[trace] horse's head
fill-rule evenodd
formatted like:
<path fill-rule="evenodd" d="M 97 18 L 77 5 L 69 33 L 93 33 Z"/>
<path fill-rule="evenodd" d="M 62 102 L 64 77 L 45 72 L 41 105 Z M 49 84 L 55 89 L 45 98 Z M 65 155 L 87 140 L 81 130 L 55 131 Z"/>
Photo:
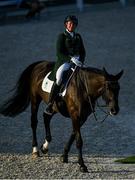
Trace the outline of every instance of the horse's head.
<path fill-rule="evenodd" d="M 120 86 L 118 81 L 121 77 L 123 73 L 123 70 L 116 75 L 112 75 L 108 73 L 105 69 L 104 67 L 103 70 L 105 78 L 104 91 L 102 96 L 106 103 L 109 108 L 110 114 L 111 115 L 116 115 L 119 111 L 118 97 L 119 95 Z"/>

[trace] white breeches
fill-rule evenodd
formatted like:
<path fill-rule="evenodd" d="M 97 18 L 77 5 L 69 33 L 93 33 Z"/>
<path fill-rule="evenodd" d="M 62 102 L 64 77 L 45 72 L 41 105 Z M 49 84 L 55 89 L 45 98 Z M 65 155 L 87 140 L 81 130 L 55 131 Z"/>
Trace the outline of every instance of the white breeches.
<path fill-rule="evenodd" d="M 67 63 L 62 64 L 58 69 L 56 73 L 56 84 L 59 85 L 61 84 L 64 71 L 70 70 L 69 69 L 71 65 L 72 64 L 65 62 Z"/>

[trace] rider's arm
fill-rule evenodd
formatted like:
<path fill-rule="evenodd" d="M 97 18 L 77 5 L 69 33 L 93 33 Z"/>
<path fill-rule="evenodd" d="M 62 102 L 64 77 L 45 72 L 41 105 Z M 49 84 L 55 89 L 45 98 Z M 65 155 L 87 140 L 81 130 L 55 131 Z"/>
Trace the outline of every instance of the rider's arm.
<path fill-rule="evenodd" d="M 86 54 L 85 47 L 84 49 L 84 44 L 80 34 L 77 35 L 79 35 L 80 43 L 80 60 L 83 64 L 85 59 Z"/>

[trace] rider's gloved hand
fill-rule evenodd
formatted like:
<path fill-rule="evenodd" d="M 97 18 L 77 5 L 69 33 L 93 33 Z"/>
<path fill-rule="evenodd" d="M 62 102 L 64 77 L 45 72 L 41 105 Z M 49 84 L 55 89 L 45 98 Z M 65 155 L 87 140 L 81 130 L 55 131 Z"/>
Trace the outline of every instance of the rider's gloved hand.
<path fill-rule="evenodd" d="M 75 57 L 71 57 L 71 62 L 72 62 L 77 66 L 82 67 L 83 65 L 81 61 L 79 61 L 80 57 L 78 56 L 73 56 Z"/>
<path fill-rule="evenodd" d="M 79 56 L 74 56 L 72 57 L 71 58 L 71 62 L 73 62 L 76 66 L 79 61 Z"/>
<path fill-rule="evenodd" d="M 73 61 L 78 60 L 78 62 L 80 57 L 78 56 L 73 56 L 72 58 L 71 56 L 71 61 Z"/>

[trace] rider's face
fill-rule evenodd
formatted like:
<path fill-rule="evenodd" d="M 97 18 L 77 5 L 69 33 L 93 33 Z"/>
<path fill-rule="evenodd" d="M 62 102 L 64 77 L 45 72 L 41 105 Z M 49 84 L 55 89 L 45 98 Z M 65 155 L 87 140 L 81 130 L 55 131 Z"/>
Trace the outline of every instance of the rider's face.
<path fill-rule="evenodd" d="M 69 32 L 73 32 L 75 30 L 76 26 L 72 21 L 68 21 L 67 23 L 66 21 L 66 27 Z"/>

